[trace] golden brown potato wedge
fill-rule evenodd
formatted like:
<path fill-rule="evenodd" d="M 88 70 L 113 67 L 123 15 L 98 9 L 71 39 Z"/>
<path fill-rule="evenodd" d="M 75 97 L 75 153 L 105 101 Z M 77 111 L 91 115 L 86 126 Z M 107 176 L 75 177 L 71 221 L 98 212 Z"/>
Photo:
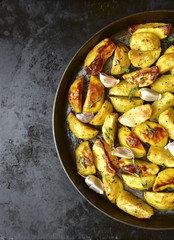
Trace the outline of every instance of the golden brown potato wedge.
<path fill-rule="evenodd" d="M 109 95 L 120 96 L 128 96 L 131 89 L 136 87 L 134 86 L 136 85 L 131 84 L 124 80 L 121 80 L 119 84 L 118 84 L 114 87 L 112 87 L 109 91 Z M 136 88 L 134 92 L 132 94 L 133 97 L 140 97 L 139 88 Z"/>
<path fill-rule="evenodd" d="M 115 176 L 111 176 L 107 174 L 107 175 L 103 173 L 102 174 L 102 178 L 103 182 L 106 195 L 110 201 L 114 204 L 116 203 L 116 200 L 121 192 L 123 191 L 123 183 L 121 179 L 116 175 Z"/>
<path fill-rule="evenodd" d="M 168 92 L 170 93 L 174 93 L 174 77 L 173 75 L 169 75 L 169 74 L 167 75 L 163 75 L 156 79 L 156 81 L 151 85 L 151 89 L 152 89 L 160 93 Z"/>
<path fill-rule="evenodd" d="M 79 174 L 83 176 L 90 175 L 90 174 L 94 174 L 96 173 L 96 169 L 95 167 L 93 154 L 90 148 L 89 143 L 88 141 L 84 141 L 75 149 L 76 163 L 77 169 Z"/>
<path fill-rule="evenodd" d="M 174 53 L 168 53 L 170 54 L 165 54 L 160 57 L 156 63 L 156 65 L 159 69 L 159 73 L 162 74 L 168 71 L 169 71 L 174 68 Z"/>
<path fill-rule="evenodd" d="M 174 190 L 174 168 L 170 168 L 166 169 L 160 172 L 156 178 L 155 182 L 153 186 L 153 191 L 161 191 L 167 188 L 173 188 Z"/>
<path fill-rule="evenodd" d="M 171 45 L 164 53 L 164 54 L 173 53 L 174 53 L 174 45 Z M 173 67 L 170 71 L 171 74 L 174 74 L 174 69 Z M 169 90 L 168 92 L 170 92 Z"/>
<path fill-rule="evenodd" d="M 170 138 L 174 140 L 174 109 L 172 108 L 168 108 L 168 109 L 161 113 L 159 117 L 159 122 L 166 130 L 167 128 L 168 133 Z"/>
<path fill-rule="evenodd" d="M 153 83 L 156 79 L 159 74 L 159 70 L 158 67 L 154 66 L 153 67 L 139 70 L 126 74 L 123 75 L 123 79 L 124 79 L 131 84 L 138 84 L 140 88 L 141 87 L 144 87 L 149 85 Z"/>
<path fill-rule="evenodd" d="M 94 138 L 99 132 L 98 130 L 91 127 L 90 126 L 79 121 L 71 111 L 68 115 L 67 121 L 68 120 L 69 127 L 73 134 L 78 138 L 86 140 Z"/>
<path fill-rule="evenodd" d="M 139 125 L 144 122 L 150 118 L 152 113 L 152 109 L 150 104 L 145 104 L 147 105 L 143 105 L 135 107 L 126 112 L 121 116 L 118 119 L 119 122 L 123 125 L 130 127 L 134 127 Z"/>
<path fill-rule="evenodd" d="M 82 108 L 82 96 L 83 86 L 84 76 L 80 76 L 82 77 L 77 78 L 72 84 L 69 89 L 68 96 L 68 100 L 72 108 L 75 112 L 80 113 Z"/>
<path fill-rule="evenodd" d="M 110 145 L 109 145 L 104 141 L 100 139 L 97 139 L 94 144 L 93 147 L 94 161 L 96 166 L 98 170 L 105 174 L 108 174 L 112 176 L 115 176 L 118 171 L 118 160 L 116 156 L 110 154 L 112 149 L 111 149 Z"/>
<path fill-rule="evenodd" d="M 99 73 L 102 70 L 103 66 L 106 61 L 112 54 L 116 47 L 116 46 L 110 39 L 106 38 L 95 46 L 87 55 L 84 63 L 86 72 L 90 75 L 95 75 Z"/>
<path fill-rule="evenodd" d="M 168 140 L 168 133 L 160 124 L 153 122 L 147 121 L 147 122 L 140 124 L 142 125 L 137 126 L 134 128 L 132 128 L 133 133 L 142 141 L 145 143 L 149 143 L 149 144 L 154 146 L 163 147 L 167 144 Z"/>
<path fill-rule="evenodd" d="M 123 190 L 119 196 L 116 201 L 117 206 L 121 209 L 129 214 L 134 216 L 140 219 L 147 219 L 151 217 L 154 213 L 153 209 L 147 204 L 142 200 L 139 198 L 135 196 L 131 193 L 127 191 Z"/>
<path fill-rule="evenodd" d="M 167 192 L 169 193 L 163 192 L 151 192 L 145 191 L 144 193 L 144 197 L 148 204 L 154 207 L 155 209 L 160 210 L 174 210 L 174 192 Z"/>
<path fill-rule="evenodd" d="M 84 104 L 83 108 L 83 112 L 91 112 L 96 113 L 101 107 L 104 101 L 105 96 L 105 92 L 103 84 L 102 84 L 97 76 L 91 76 L 90 78 L 90 82 L 88 88 L 87 95 Z"/>
<path fill-rule="evenodd" d="M 128 57 L 128 55 L 129 49 L 125 46 L 120 43 L 118 43 L 116 47 L 114 56 L 112 64 L 111 73 L 113 75 L 118 75 L 123 73 L 127 71 L 127 70 L 130 66 L 131 63 Z"/>
<path fill-rule="evenodd" d="M 138 138 L 136 137 L 134 133 L 132 133 L 128 127 L 122 126 L 118 131 L 118 138 L 120 145 L 130 148 L 133 151 L 135 159 L 136 158 L 140 158 L 146 155 L 146 152 L 142 144 Z"/>

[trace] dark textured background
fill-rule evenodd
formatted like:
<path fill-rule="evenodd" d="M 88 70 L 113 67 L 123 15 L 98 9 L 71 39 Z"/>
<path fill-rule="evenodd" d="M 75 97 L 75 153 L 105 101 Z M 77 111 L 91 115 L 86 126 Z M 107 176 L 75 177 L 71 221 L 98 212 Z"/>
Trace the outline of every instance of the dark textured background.
<path fill-rule="evenodd" d="M 148 231 L 130 227 L 112 220 L 98 211 L 82 198 L 72 185 L 65 174 L 58 159 L 53 141 L 51 120 L 53 102 L 57 87 L 62 74 L 71 58 L 84 42 L 102 27 L 117 19 L 135 12 L 157 9 L 174 9 L 174 1 L 152 0 L 140 1 L 136 0 L 124 1 L 113 0 L 109 1 L 83 1 L 78 0 L 70 1 L 66 0 L 52 1 L 14 0 L 4 1 L 0 2 L 0 100 L 1 104 L 0 113 L 0 239 L 24 239 L 28 240 L 41 239 L 77 240 L 128 239 L 146 239 L 151 240 L 164 239 L 169 240 L 173 238 L 174 231 Z"/>

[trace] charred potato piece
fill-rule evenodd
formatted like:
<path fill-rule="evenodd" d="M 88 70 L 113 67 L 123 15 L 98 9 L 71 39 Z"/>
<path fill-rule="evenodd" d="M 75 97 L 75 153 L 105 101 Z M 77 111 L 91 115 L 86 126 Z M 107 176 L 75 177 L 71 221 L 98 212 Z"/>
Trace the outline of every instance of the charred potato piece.
<path fill-rule="evenodd" d="M 116 48 L 115 51 L 115 52 L 112 64 L 111 73 L 113 75 L 118 75 L 124 73 L 129 68 L 131 63 L 128 57 L 128 55 L 129 49 L 125 46 L 119 43 L 118 43 Z"/>
<path fill-rule="evenodd" d="M 116 113 L 111 113 L 107 115 L 104 122 L 102 129 L 103 137 L 106 142 L 113 147 L 114 145 L 116 132 L 117 128 L 117 124 L 118 114 Z"/>
<path fill-rule="evenodd" d="M 131 188 L 137 190 L 146 190 L 150 189 L 153 185 L 156 177 L 156 175 L 151 175 L 142 177 L 138 177 L 128 174 L 121 174 L 122 177 L 126 185 Z"/>
<path fill-rule="evenodd" d="M 112 176 L 115 176 L 118 171 L 118 160 L 116 156 L 111 155 L 111 150 L 112 150 L 110 146 L 104 141 L 100 139 L 97 139 L 94 144 L 93 147 L 94 161 L 96 166 L 98 170 L 105 174 L 108 174 Z"/>
<path fill-rule="evenodd" d="M 98 130 L 91 127 L 86 124 L 83 123 L 78 120 L 72 112 L 70 112 L 67 119 L 68 121 L 69 127 L 73 134 L 78 138 L 86 140 L 94 138 L 99 132 Z"/>
<path fill-rule="evenodd" d="M 83 112 L 91 112 L 96 113 L 101 107 L 104 101 L 105 95 L 104 88 L 103 84 L 102 84 L 97 76 L 92 76 L 91 75 L 89 84 L 86 98 L 84 104 L 83 108 Z"/>
<path fill-rule="evenodd" d="M 68 96 L 68 100 L 72 108 L 75 112 L 80 113 L 82 108 L 82 96 L 83 86 L 84 76 L 80 76 L 82 77 L 77 78 L 72 84 L 69 89 Z"/>
<path fill-rule="evenodd" d="M 158 121 L 159 117 L 159 115 L 170 107 L 174 107 L 174 95 L 170 93 L 167 92 L 162 94 L 162 98 L 159 100 L 154 101 L 152 105 L 152 114 L 150 120 L 153 121 Z"/>
<path fill-rule="evenodd" d="M 103 125 L 104 122 L 106 117 L 109 113 L 113 112 L 113 107 L 111 103 L 107 100 L 105 100 L 105 101 L 100 109 L 93 119 L 89 122 L 92 125 Z"/>
<path fill-rule="evenodd" d="M 123 185 L 122 181 L 117 175 L 113 176 L 111 176 L 107 174 L 107 175 L 102 173 L 102 179 L 104 186 L 105 192 L 108 199 L 114 204 L 116 203 L 116 200 L 120 194 L 123 190 Z"/>
<path fill-rule="evenodd" d="M 156 165 L 143 160 L 129 159 L 121 158 L 119 161 L 119 165 L 121 169 L 130 174 L 135 176 L 136 177 L 142 177 L 152 175 L 156 175 L 158 173 L 159 169 L 160 168 Z"/>
<path fill-rule="evenodd" d="M 145 104 L 147 105 L 143 105 L 135 107 L 126 112 L 121 116 L 119 117 L 118 121 L 123 125 L 130 127 L 134 127 L 139 125 L 144 122 L 150 118 L 152 113 L 152 109 L 150 104 Z"/>
<path fill-rule="evenodd" d="M 156 63 L 156 65 L 159 69 L 159 73 L 162 74 L 168 71 L 169 71 L 174 68 L 174 53 L 168 53 L 170 54 L 165 54 L 160 57 Z"/>
<path fill-rule="evenodd" d="M 154 207 L 155 209 L 160 210 L 174 210 L 174 192 L 167 192 L 169 193 L 163 192 L 165 193 L 161 192 L 151 192 L 145 191 L 144 193 L 144 197 L 148 204 Z"/>
<path fill-rule="evenodd" d="M 87 55 L 84 63 L 86 72 L 90 75 L 96 75 L 102 70 L 103 66 L 106 61 L 112 54 L 116 47 L 116 46 L 110 39 L 106 38 L 95 46 Z"/>
<path fill-rule="evenodd" d="M 131 84 L 124 80 L 121 80 L 119 84 L 114 87 L 112 87 L 109 91 L 109 95 L 120 96 L 128 96 L 131 89 L 135 87 L 135 85 Z M 132 93 L 133 97 L 140 97 L 139 88 L 136 88 L 133 94 Z"/>
<path fill-rule="evenodd" d="M 133 133 L 142 141 L 145 143 L 149 143 L 149 144 L 154 146 L 163 147 L 167 144 L 168 140 L 168 133 L 160 124 L 153 122 L 147 121 L 147 122 L 140 124 L 142 125 L 137 126 L 134 128 L 132 128 Z"/>
<path fill-rule="evenodd" d="M 130 148 L 133 151 L 135 158 L 140 158 L 146 155 L 146 152 L 142 144 L 138 138 L 136 137 L 134 133 L 132 133 L 128 127 L 122 126 L 118 131 L 118 138 L 120 145 Z"/>
<path fill-rule="evenodd" d="M 116 201 L 117 206 L 121 209 L 129 214 L 134 216 L 140 219 L 147 219 L 151 217 L 154 213 L 153 209 L 147 204 L 142 200 L 135 196 L 131 193 L 127 191 L 123 190 L 119 196 Z"/>
<path fill-rule="evenodd" d="M 170 93 L 174 93 L 174 76 L 172 75 L 168 75 L 170 74 L 161 76 L 158 78 L 157 79 L 151 86 L 151 90 L 152 89 L 160 93 L 168 92 Z"/>
<path fill-rule="evenodd" d="M 145 32 L 152 33 L 156 35 L 161 39 L 166 38 L 168 36 L 172 29 L 172 24 L 160 23 L 144 23 L 146 24 L 131 25 L 128 27 L 128 31 L 132 34 Z"/>
<path fill-rule="evenodd" d="M 170 108 L 160 114 L 159 118 L 159 122 L 166 130 L 167 128 L 168 133 L 170 138 L 174 140 L 174 109 L 172 108 Z"/>
<path fill-rule="evenodd" d="M 153 186 L 153 191 L 161 191 L 167 188 L 173 188 L 174 190 L 174 168 L 170 168 L 166 169 L 160 172 L 156 178 L 155 182 Z"/>
<path fill-rule="evenodd" d="M 89 143 L 88 141 L 84 141 L 75 149 L 76 163 L 77 169 L 79 174 L 83 176 L 90 175 L 90 174 L 94 174 L 96 173 L 96 169 L 95 167 L 93 154 L 90 148 Z"/>
<path fill-rule="evenodd" d="M 123 79 L 125 79 L 128 83 L 136 85 L 137 83 L 139 86 L 140 87 L 144 87 L 149 85 L 153 83 L 156 79 L 159 74 L 159 70 L 158 67 L 154 66 L 153 67 L 139 70 L 126 74 L 123 75 Z"/>

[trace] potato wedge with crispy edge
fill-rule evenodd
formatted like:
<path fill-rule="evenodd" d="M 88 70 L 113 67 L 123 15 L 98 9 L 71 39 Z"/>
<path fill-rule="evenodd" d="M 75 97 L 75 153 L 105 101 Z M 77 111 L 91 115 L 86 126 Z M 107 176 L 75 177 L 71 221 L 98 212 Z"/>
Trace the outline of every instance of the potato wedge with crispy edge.
<path fill-rule="evenodd" d="M 156 175 L 158 173 L 159 169 L 160 168 L 156 165 L 152 163 L 142 160 L 133 159 L 129 159 L 121 158 L 119 161 L 119 165 L 122 170 L 130 174 L 135 176 L 136 177 L 142 177 L 152 175 Z"/>
<path fill-rule="evenodd" d="M 85 59 L 84 65 L 85 67 L 86 72 L 90 75 L 95 75 L 99 73 L 102 69 L 104 64 L 106 61 L 112 54 L 116 47 L 116 46 L 110 39 L 106 38 L 96 45 L 87 55 Z"/>
<path fill-rule="evenodd" d="M 117 206 L 122 210 L 131 215 L 140 219 L 147 219 L 151 217 L 154 213 L 153 209 L 147 204 L 142 200 L 139 198 L 135 196 L 131 193 L 127 191 L 123 190 L 119 196 L 116 201 Z"/>
<path fill-rule="evenodd" d="M 138 177 L 128 174 L 121 174 L 122 177 L 126 185 L 131 188 L 137 190 L 146 190 L 150 189 L 153 185 L 156 177 L 156 175 L 151 175 L 142 177 Z"/>
<path fill-rule="evenodd" d="M 110 146 L 104 141 L 100 139 L 97 139 L 94 144 L 93 146 L 93 150 L 95 166 L 96 166 L 98 170 L 105 174 L 108 174 L 112 176 L 115 176 L 118 171 L 119 168 L 118 163 L 118 158 L 115 156 L 111 155 L 111 150 L 112 150 Z"/>
<path fill-rule="evenodd" d="M 124 80 L 121 80 L 119 84 L 118 84 L 114 87 L 112 87 L 109 91 L 109 95 L 120 96 L 128 96 L 131 89 L 136 87 L 134 86 L 136 85 L 131 84 Z M 132 94 L 133 97 L 140 97 L 139 88 L 136 88 L 134 92 Z"/>
<path fill-rule="evenodd" d="M 134 128 L 132 128 L 132 132 L 142 141 L 145 143 L 149 143 L 149 144 L 154 146 L 163 147 L 167 144 L 168 140 L 168 132 L 159 124 L 154 122 L 146 121 L 147 122 L 140 124 L 142 125 L 137 126 Z"/>
<path fill-rule="evenodd" d="M 144 87 L 149 85 L 153 83 L 156 79 L 159 74 L 159 70 L 158 67 L 154 66 L 153 67 L 139 70 L 126 74 L 123 75 L 123 79 L 124 79 L 131 84 L 135 84 L 134 85 L 138 84 L 140 88 L 141 87 Z"/>
<path fill-rule="evenodd" d="M 174 93 L 174 75 L 168 75 L 170 74 L 161 76 L 158 78 L 156 80 L 151 86 L 151 90 L 152 89 L 160 93 L 168 92 L 170 93 Z"/>
<path fill-rule="evenodd" d="M 142 144 L 138 138 L 136 137 L 134 133 L 132 133 L 128 127 L 122 126 L 118 131 L 118 138 L 120 145 L 130 148 L 133 151 L 135 159 L 136 158 L 140 158 L 145 156 L 146 154 L 146 152 Z"/>
<path fill-rule="evenodd" d="M 77 78 L 71 85 L 69 89 L 68 96 L 68 100 L 73 110 L 78 113 L 81 113 L 82 105 L 82 96 L 83 86 L 84 76 L 80 76 L 82 77 Z"/>
<path fill-rule="evenodd" d="M 131 62 L 134 67 L 145 68 L 147 68 L 151 66 L 159 57 L 161 52 L 161 48 L 160 48 L 150 51 L 131 50 L 129 51 L 128 56 Z"/>
<path fill-rule="evenodd" d="M 83 112 L 91 112 L 96 113 L 101 107 L 104 101 L 105 96 L 105 92 L 103 84 L 102 84 L 97 76 L 91 76 L 86 97 L 83 108 Z"/>
<path fill-rule="evenodd" d="M 103 173 L 102 174 L 102 180 L 103 182 L 106 195 L 110 202 L 111 201 L 114 205 L 116 202 L 116 200 L 121 192 L 122 192 L 124 187 L 123 188 L 123 183 L 121 179 L 116 175 L 115 176 L 111 176 L 107 174 L 107 175 Z"/>
<path fill-rule="evenodd" d="M 144 101 L 140 98 L 133 98 L 132 97 L 131 102 L 130 102 L 128 97 L 112 96 L 110 96 L 110 101 L 111 99 L 112 104 L 117 112 L 125 113 L 126 112 L 134 107 L 143 105 Z"/>
<path fill-rule="evenodd" d="M 148 204 L 154 207 L 155 209 L 160 210 L 174 210 L 174 192 L 167 192 L 169 193 L 163 192 L 151 192 L 145 191 L 144 193 L 144 197 Z"/>
<path fill-rule="evenodd" d="M 92 125 L 102 125 L 104 122 L 106 117 L 109 113 L 113 112 L 113 107 L 111 103 L 107 100 L 106 99 L 102 106 L 99 110 L 97 114 L 94 117 L 89 123 Z"/>
<path fill-rule="evenodd" d="M 118 75 L 123 73 L 130 67 L 131 63 L 128 57 L 128 55 L 129 49 L 125 46 L 120 43 L 118 43 L 116 47 L 114 56 L 112 64 L 111 73 L 113 75 Z"/>
<path fill-rule="evenodd" d="M 121 116 L 118 119 L 119 122 L 123 125 L 130 127 L 134 127 L 139 125 L 147 120 L 151 117 L 152 112 L 152 108 L 150 104 L 147 104 L 139 106 L 133 108 L 126 112 Z"/>
<path fill-rule="evenodd" d="M 71 111 L 68 115 L 67 119 L 68 121 L 69 127 L 73 134 L 78 138 L 86 140 L 94 138 L 99 132 L 98 130 L 91 127 L 90 126 L 79 121 Z"/>
<path fill-rule="evenodd" d="M 168 23 L 170 24 L 162 23 L 143 23 L 145 24 L 132 25 L 131 24 L 128 28 L 129 33 L 133 34 L 138 33 L 147 32 L 156 34 L 160 39 L 166 38 L 168 36 L 172 29 L 172 24 Z"/>
<path fill-rule="evenodd" d="M 76 163 L 77 169 L 79 174 L 83 176 L 90 175 L 90 174 L 94 174 L 96 173 L 96 169 L 95 167 L 93 154 L 90 148 L 89 143 L 88 141 L 84 141 L 75 149 Z"/>
<path fill-rule="evenodd" d="M 168 133 L 170 138 L 174 140 L 174 109 L 172 108 L 170 108 L 160 114 L 159 118 L 159 122 L 166 130 L 167 128 Z"/>
<path fill-rule="evenodd" d="M 117 113 L 111 113 L 106 116 L 103 126 L 102 125 L 102 130 L 104 140 L 109 144 L 109 145 L 114 146 L 115 141 L 115 137 L 117 129 L 117 125 L 118 115 Z"/>
<path fill-rule="evenodd" d="M 167 188 L 173 188 L 174 190 L 174 168 L 169 168 L 167 169 L 166 169 L 160 172 L 159 173 L 156 178 L 155 182 L 153 186 L 153 191 L 161 191 Z"/>
<path fill-rule="evenodd" d="M 159 115 L 170 107 L 174 107 L 174 95 L 170 93 L 167 92 L 162 94 L 162 98 L 159 100 L 154 101 L 152 105 L 151 104 L 152 108 L 152 114 L 150 120 L 153 121 L 158 121 L 159 117 Z"/>
<path fill-rule="evenodd" d="M 174 67 L 174 53 L 167 53 L 169 54 L 165 54 L 160 57 L 156 63 L 156 65 L 159 69 L 159 73 L 162 74 L 173 69 Z"/>

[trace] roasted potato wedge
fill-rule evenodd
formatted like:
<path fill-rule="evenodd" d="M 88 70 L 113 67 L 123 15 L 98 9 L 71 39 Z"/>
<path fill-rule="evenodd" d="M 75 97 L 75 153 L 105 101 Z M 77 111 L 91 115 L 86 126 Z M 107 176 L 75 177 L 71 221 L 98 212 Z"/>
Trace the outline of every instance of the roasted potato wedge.
<path fill-rule="evenodd" d="M 128 28 L 128 30 L 131 34 L 148 32 L 149 33 L 153 33 L 157 35 L 160 39 L 166 38 L 168 36 L 172 29 L 172 24 L 160 23 L 144 23 L 146 24 L 130 25 Z"/>
<path fill-rule="evenodd" d="M 140 219 L 147 219 L 151 217 L 154 213 L 153 209 L 147 204 L 142 200 L 135 196 L 131 193 L 127 191 L 123 190 L 119 196 L 118 197 L 116 201 L 117 206 L 121 209 L 129 214 L 134 216 Z"/>
<path fill-rule="evenodd" d="M 116 47 L 114 56 L 112 64 L 111 73 L 113 75 L 118 75 L 124 73 L 129 68 L 131 63 L 128 57 L 128 55 L 129 49 L 125 46 L 120 43 L 118 43 Z"/>
<path fill-rule="evenodd" d="M 90 75 L 95 75 L 99 73 L 102 69 L 104 64 L 106 61 L 112 54 L 116 47 L 116 46 L 110 39 L 106 38 L 95 46 L 87 55 L 85 59 L 84 65 L 85 67 L 86 72 Z"/>
<path fill-rule="evenodd" d="M 104 186 L 105 192 L 108 199 L 114 204 L 116 203 L 116 200 L 121 192 L 123 191 L 123 183 L 121 179 L 116 175 L 115 176 L 111 176 L 107 174 L 107 175 L 102 173 L 102 179 Z"/>
<path fill-rule="evenodd" d="M 117 129 L 117 125 L 118 115 L 117 113 L 111 113 L 107 115 L 104 122 L 102 129 L 103 137 L 106 142 L 113 147 L 115 142 L 115 137 Z"/>
<path fill-rule="evenodd" d="M 160 93 L 168 92 L 170 93 L 174 93 L 174 76 L 172 75 L 171 75 L 167 74 L 169 75 L 165 75 L 158 77 L 160 78 L 157 78 L 155 82 L 151 85 L 151 89 L 152 89 Z"/>
<path fill-rule="evenodd" d="M 149 144 L 154 146 L 163 147 L 167 144 L 168 140 L 168 133 L 160 124 L 153 122 L 147 121 L 147 122 L 140 124 L 142 125 L 137 126 L 134 128 L 132 128 L 133 133 L 142 141 L 145 143 L 149 143 Z"/>
<path fill-rule="evenodd" d="M 158 67 L 154 66 L 153 67 L 139 70 L 126 74 L 123 75 L 123 79 L 125 79 L 128 83 L 136 85 L 137 83 L 139 86 L 140 87 L 144 87 L 149 85 L 153 83 L 156 79 L 159 74 L 159 70 Z"/>
<path fill-rule="evenodd" d="M 150 189 L 153 185 L 156 177 L 156 175 L 151 175 L 142 177 L 138 177 L 128 174 L 121 174 L 122 177 L 126 185 L 131 188 L 137 190 L 146 190 Z"/>
<path fill-rule="evenodd" d="M 75 149 L 76 163 L 77 169 L 79 174 L 83 176 L 90 175 L 90 174 L 94 174 L 96 173 L 96 169 L 95 167 L 93 154 L 90 148 L 89 143 L 88 141 L 84 141 Z"/>
<path fill-rule="evenodd" d="M 162 94 L 162 98 L 159 100 L 154 101 L 152 105 L 152 114 L 150 120 L 153 121 L 158 121 L 159 117 L 160 114 L 166 110 L 171 107 L 174 107 L 174 95 L 170 93 L 167 92 Z"/>
<path fill-rule="evenodd" d="M 136 87 L 134 86 L 136 85 L 131 84 L 124 80 L 121 80 L 119 84 L 118 84 L 114 87 L 112 87 L 109 91 L 109 95 L 120 96 L 128 96 L 131 89 Z M 139 88 L 136 88 L 132 95 L 134 97 L 140 97 Z"/>
<path fill-rule="evenodd" d="M 118 171 L 118 158 L 115 156 L 111 155 L 111 149 L 110 145 L 109 145 L 104 141 L 100 139 L 97 139 L 94 144 L 93 146 L 93 150 L 95 166 L 96 166 L 98 170 L 105 174 L 108 174 L 112 176 L 115 176 Z"/>
<path fill-rule="evenodd" d="M 97 76 L 91 76 L 90 78 L 90 82 L 88 88 L 87 95 L 84 104 L 83 108 L 83 112 L 91 112 L 96 113 L 101 107 L 104 101 L 105 96 L 105 92 L 103 84 L 102 84 Z"/>
<path fill-rule="evenodd" d="M 142 105 L 144 101 L 142 99 L 138 98 L 133 98 L 132 97 L 131 102 L 130 102 L 128 97 L 117 97 L 115 96 L 111 97 L 110 95 L 110 99 L 112 103 L 112 104 L 117 112 L 125 113 L 126 112 L 134 107 L 140 106 Z"/>
<path fill-rule="evenodd" d="M 174 53 L 174 45 L 171 45 L 164 53 L 164 54 L 173 53 Z M 173 67 L 170 71 L 171 74 L 174 74 L 174 69 Z"/>
<path fill-rule="evenodd" d="M 170 168 L 166 169 L 160 172 L 156 178 L 155 182 L 153 186 L 153 191 L 161 191 L 167 188 L 173 188 L 174 190 L 174 168 Z"/>
<path fill-rule="evenodd" d="M 80 76 L 82 77 L 77 78 L 72 84 L 69 89 L 68 96 L 68 100 L 73 110 L 78 113 L 81 113 L 82 105 L 82 98 L 83 86 L 84 76 Z"/>
<path fill-rule="evenodd" d="M 130 174 L 135 176 L 136 177 L 142 177 L 152 175 L 156 175 L 158 173 L 159 169 L 160 168 L 156 165 L 152 163 L 146 162 L 148 161 L 133 159 L 129 159 L 121 158 L 119 161 L 119 165 L 121 169 Z"/>
<path fill-rule="evenodd" d="M 167 192 L 169 193 L 163 192 L 165 193 L 161 192 L 151 192 L 145 191 L 144 193 L 144 197 L 148 204 L 154 207 L 155 209 L 160 210 L 174 210 L 174 192 Z"/>
<path fill-rule="evenodd" d="M 133 151 L 135 159 L 136 158 L 140 158 L 146 155 L 146 152 L 142 144 L 138 138 L 136 137 L 134 133 L 132 133 L 128 127 L 122 126 L 118 131 L 118 138 L 120 145 L 130 148 Z"/>
<path fill-rule="evenodd" d="M 147 105 L 143 105 L 135 107 L 126 112 L 121 116 L 118 119 L 119 122 L 123 125 L 130 127 L 134 127 L 139 125 L 144 122 L 150 118 L 152 113 L 152 109 L 150 104 L 145 104 Z"/>
<path fill-rule="evenodd" d="M 169 71 L 174 68 L 174 53 L 168 53 L 170 54 L 165 54 L 160 57 L 156 63 L 156 65 L 159 69 L 159 73 L 162 74 L 168 71 Z"/>
<path fill-rule="evenodd" d="M 168 108 L 168 109 L 161 113 L 159 117 L 159 122 L 166 130 L 167 128 L 168 133 L 170 138 L 174 140 L 174 109 L 172 108 Z"/>
<path fill-rule="evenodd" d="M 68 115 L 67 121 L 68 120 L 69 127 L 73 134 L 78 138 L 86 140 L 94 138 L 99 132 L 98 130 L 91 127 L 90 126 L 79 121 L 71 111 Z"/>

